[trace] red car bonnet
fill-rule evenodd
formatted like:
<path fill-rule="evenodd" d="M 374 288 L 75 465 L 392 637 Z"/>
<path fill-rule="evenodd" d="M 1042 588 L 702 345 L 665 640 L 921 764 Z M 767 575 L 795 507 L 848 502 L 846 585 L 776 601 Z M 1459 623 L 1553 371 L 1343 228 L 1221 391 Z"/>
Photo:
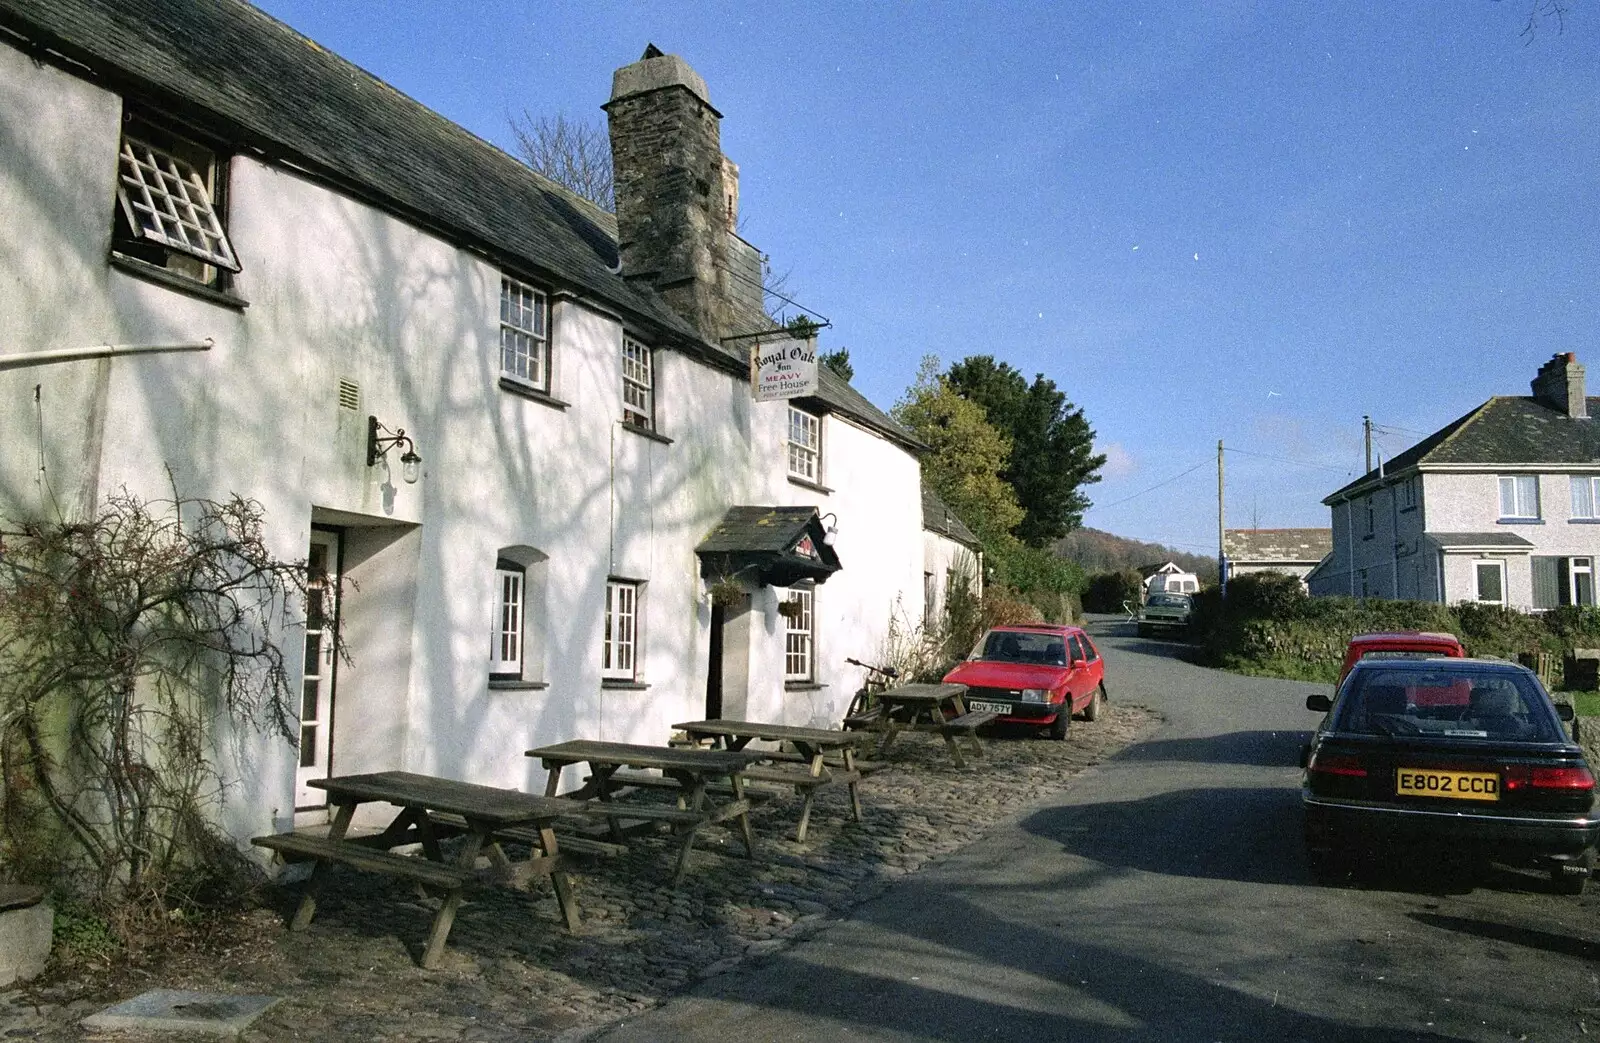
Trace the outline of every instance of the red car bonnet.
<path fill-rule="evenodd" d="M 974 660 L 960 663 L 943 677 L 944 682 L 965 684 L 976 687 L 1033 688 L 1053 689 L 1065 683 L 1069 673 L 1069 667 L 1051 665 Z"/>

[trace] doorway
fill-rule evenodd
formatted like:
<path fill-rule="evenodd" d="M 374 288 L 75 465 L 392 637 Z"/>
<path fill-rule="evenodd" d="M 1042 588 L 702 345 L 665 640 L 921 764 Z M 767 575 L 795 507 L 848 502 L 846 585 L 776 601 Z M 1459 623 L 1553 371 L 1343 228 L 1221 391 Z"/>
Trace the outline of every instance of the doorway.
<path fill-rule="evenodd" d="M 335 649 L 339 607 L 340 573 L 342 565 L 343 535 L 339 529 L 312 527 L 307 558 L 306 611 L 295 804 L 297 812 L 327 807 L 326 791 L 309 786 L 309 781 L 326 777 L 331 773 L 331 747 L 338 660 Z"/>
<path fill-rule="evenodd" d="M 722 719 L 723 648 L 724 638 L 725 607 L 721 604 L 714 603 L 711 610 L 707 680 L 705 698 L 705 719 L 710 720 Z"/>

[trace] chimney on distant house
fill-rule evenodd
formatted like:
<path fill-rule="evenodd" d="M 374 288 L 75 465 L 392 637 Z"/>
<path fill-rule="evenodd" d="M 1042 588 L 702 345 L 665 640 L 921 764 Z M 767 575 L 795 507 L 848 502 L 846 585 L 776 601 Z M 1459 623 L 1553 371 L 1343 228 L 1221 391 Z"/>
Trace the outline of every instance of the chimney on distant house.
<path fill-rule="evenodd" d="M 1574 353 L 1557 353 L 1541 367 L 1531 384 L 1534 400 L 1575 419 L 1587 419 L 1585 368 L 1577 361 Z"/>
<path fill-rule="evenodd" d="M 622 276 L 652 285 L 668 305 L 697 328 L 709 340 L 716 341 L 730 331 L 732 311 L 725 289 L 730 233 L 737 205 L 736 168 L 727 162 L 720 149 L 720 113 L 712 107 L 705 81 L 681 58 L 661 52 L 652 43 L 639 61 L 615 71 L 612 96 L 606 106 L 613 160 L 616 213 Z"/>

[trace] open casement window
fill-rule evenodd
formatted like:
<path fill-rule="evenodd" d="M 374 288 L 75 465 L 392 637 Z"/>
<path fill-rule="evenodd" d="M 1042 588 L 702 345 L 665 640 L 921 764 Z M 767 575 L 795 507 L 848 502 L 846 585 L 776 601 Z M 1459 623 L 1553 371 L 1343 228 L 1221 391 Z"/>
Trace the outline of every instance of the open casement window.
<path fill-rule="evenodd" d="M 551 392 L 551 368 L 548 300 L 545 293 L 510 277 L 502 276 L 500 302 L 500 343 L 502 376 L 545 393 Z"/>
<path fill-rule="evenodd" d="M 790 406 L 789 411 L 788 461 L 788 472 L 790 476 L 814 483 L 821 483 L 821 425 L 819 417 Z"/>
<path fill-rule="evenodd" d="M 785 640 L 784 677 L 786 681 L 812 681 L 814 677 L 814 588 L 810 586 L 789 587 L 784 598 Z"/>
<path fill-rule="evenodd" d="M 607 580 L 601 672 L 604 679 L 637 680 L 638 626 L 638 613 L 640 584 L 623 580 Z"/>
<path fill-rule="evenodd" d="M 490 672 L 491 679 L 519 679 L 523 678 L 524 644 L 524 632 L 526 609 L 526 576 L 523 568 L 515 562 L 503 559 L 497 562 L 495 577 L 495 621 L 492 637 Z"/>
<path fill-rule="evenodd" d="M 653 361 L 651 349 L 630 336 L 624 335 L 621 360 L 622 373 L 623 422 L 652 431 L 655 427 L 654 414 L 654 398 Z"/>
<path fill-rule="evenodd" d="M 1525 519 L 1534 520 L 1540 518 L 1537 475 L 1519 475 L 1515 476 L 1502 476 L 1498 479 L 1501 520 Z"/>
<path fill-rule="evenodd" d="M 226 192 L 225 166 L 214 151 L 166 132 L 134 118 L 128 118 L 121 142 L 118 162 L 116 219 L 112 243 L 118 252 L 213 287 L 221 286 L 224 272 L 237 272 L 241 269 L 224 227 L 223 217 Z"/>
<path fill-rule="evenodd" d="M 1533 592 L 1533 609 L 1546 610 L 1570 605 L 1591 606 L 1595 603 L 1594 558 L 1589 556 L 1575 557 L 1543 556 L 1535 555 L 1529 558 Z"/>

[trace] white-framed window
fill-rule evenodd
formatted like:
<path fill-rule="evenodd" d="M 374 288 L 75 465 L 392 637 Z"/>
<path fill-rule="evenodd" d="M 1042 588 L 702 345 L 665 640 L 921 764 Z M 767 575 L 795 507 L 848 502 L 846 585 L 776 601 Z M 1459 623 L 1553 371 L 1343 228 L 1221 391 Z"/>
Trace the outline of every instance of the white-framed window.
<path fill-rule="evenodd" d="M 1474 599 L 1481 603 L 1505 604 L 1505 566 L 1502 560 L 1478 560 L 1473 563 L 1474 567 Z"/>
<path fill-rule="evenodd" d="M 1500 476 L 1498 480 L 1500 508 L 1500 516 L 1502 520 L 1539 518 L 1538 476 L 1534 475 Z"/>
<path fill-rule="evenodd" d="M 503 376 L 541 391 L 549 392 L 551 371 L 548 298 L 544 292 L 508 276 L 502 276 L 500 300 L 500 334 L 501 372 Z"/>
<path fill-rule="evenodd" d="M 1375 532 L 1375 526 L 1376 510 L 1373 496 L 1370 493 L 1365 499 L 1365 536 L 1373 536 Z"/>
<path fill-rule="evenodd" d="M 1411 477 L 1400 483 L 1400 510 L 1409 510 L 1417 506 L 1417 485 L 1421 479 L 1415 477 Z"/>
<path fill-rule="evenodd" d="M 786 681 L 811 681 L 814 677 L 814 587 L 794 587 L 787 590 L 784 600 L 788 607 L 785 612 L 785 647 L 784 676 Z"/>
<path fill-rule="evenodd" d="M 789 411 L 788 460 L 788 472 L 790 476 L 814 483 L 821 481 L 821 422 L 819 417 L 791 406 Z"/>
<path fill-rule="evenodd" d="M 607 580 L 602 655 L 602 678 L 633 680 L 637 677 L 639 582 L 613 579 Z"/>
<path fill-rule="evenodd" d="M 496 679 L 522 679 L 523 672 L 525 611 L 525 571 L 517 562 L 501 559 L 497 564 L 495 575 L 495 621 L 492 634 L 490 676 Z"/>
<path fill-rule="evenodd" d="M 654 391 L 652 351 L 649 347 L 630 336 L 624 335 L 621 358 L 623 417 L 625 423 L 648 429 L 654 429 Z"/>
<path fill-rule="evenodd" d="M 1600 519 L 1600 511 L 1596 511 L 1600 504 L 1600 477 L 1573 475 L 1571 479 L 1571 517 L 1590 520 Z"/>
<path fill-rule="evenodd" d="M 238 272 L 241 268 L 223 222 L 226 168 L 214 150 L 129 117 L 120 142 L 116 191 L 118 204 L 113 232 L 113 248 L 123 254 L 208 285 L 220 285 L 223 272 Z"/>
<path fill-rule="evenodd" d="M 1569 561 L 1569 584 L 1570 604 L 1580 606 L 1591 606 L 1595 604 L 1595 593 L 1593 557 L 1571 557 Z"/>

